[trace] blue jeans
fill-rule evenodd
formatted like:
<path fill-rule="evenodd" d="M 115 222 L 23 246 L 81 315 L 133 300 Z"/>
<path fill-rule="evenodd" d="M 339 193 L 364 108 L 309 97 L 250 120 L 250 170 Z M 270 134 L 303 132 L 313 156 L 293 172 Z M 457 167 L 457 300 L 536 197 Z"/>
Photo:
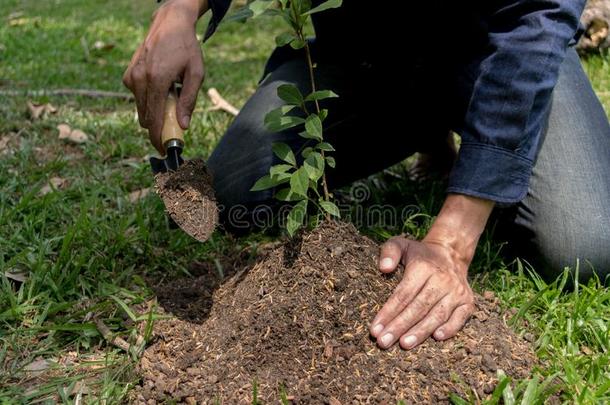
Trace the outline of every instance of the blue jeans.
<path fill-rule="evenodd" d="M 561 70 L 527 195 L 520 203 L 510 208 L 498 209 L 496 214 L 499 219 L 498 238 L 507 241 L 510 253 L 527 261 L 546 278 L 553 279 L 566 267 L 575 268 L 578 260 L 580 281 L 596 272 L 603 280 L 610 272 L 610 127 L 606 114 L 592 89 L 575 52 L 570 50 Z M 364 64 L 353 66 L 336 61 L 319 63 L 316 71 L 318 87 L 336 91 L 342 97 L 325 101 L 323 107 L 330 109 L 325 135 L 335 148 L 336 169 L 328 172 L 330 187 L 339 187 L 377 172 L 405 159 L 416 151 L 431 152 L 463 115 L 468 97 L 468 67 L 457 73 L 445 71 L 443 66 L 427 65 L 425 61 L 417 61 L 410 66 L 380 67 Z M 294 150 L 302 147 L 305 140 L 292 131 L 269 133 L 263 122 L 266 113 L 284 104 L 276 94 L 277 86 L 286 83 L 296 84 L 305 93 L 309 88 L 307 69 L 301 57 L 290 57 L 278 49 L 268 63 L 266 77 L 229 128 L 208 161 L 214 179 L 218 200 L 224 208 L 226 221 L 233 206 L 250 213 L 262 204 L 273 207 L 272 191 L 249 192 L 256 180 L 268 173 L 269 167 L 278 162 L 271 150 L 272 142 L 287 142 Z"/>

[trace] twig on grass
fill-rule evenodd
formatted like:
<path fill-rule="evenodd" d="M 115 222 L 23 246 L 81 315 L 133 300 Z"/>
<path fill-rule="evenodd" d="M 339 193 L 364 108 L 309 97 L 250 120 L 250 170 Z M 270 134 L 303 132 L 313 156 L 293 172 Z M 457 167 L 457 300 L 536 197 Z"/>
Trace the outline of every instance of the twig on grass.
<path fill-rule="evenodd" d="M 107 91 L 90 89 L 82 89 L 62 88 L 60 89 L 25 90 L 0 90 L 0 95 L 9 96 L 28 96 L 32 97 L 51 96 L 79 96 L 95 98 L 117 98 L 129 101 L 134 101 L 134 96 L 128 93 Z"/>
<path fill-rule="evenodd" d="M 126 341 L 120 337 L 113 335 L 110 329 L 106 326 L 102 320 L 96 318 L 95 323 L 98 330 L 106 341 L 120 349 L 124 350 L 125 352 L 130 353 L 131 345 Z"/>
<path fill-rule="evenodd" d="M 237 108 L 232 105 L 220 95 L 216 88 L 210 88 L 207 93 L 212 102 L 213 105 L 210 109 L 210 111 L 221 110 L 225 111 L 235 116 L 238 115 L 239 111 Z"/>

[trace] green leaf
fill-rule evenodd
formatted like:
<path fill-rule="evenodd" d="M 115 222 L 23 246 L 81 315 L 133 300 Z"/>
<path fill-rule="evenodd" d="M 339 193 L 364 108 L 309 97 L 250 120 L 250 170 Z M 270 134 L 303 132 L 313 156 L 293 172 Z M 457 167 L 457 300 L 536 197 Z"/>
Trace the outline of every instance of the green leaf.
<path fill-rule="evenodd" d="M 504 374 L 498 369 L 498 377 L 499 381 L 496 387 L 493 392 L 491 398 L 487 402 L 488 404 L 493 405 L 498 404 L 500 400 L 503 396 L 504 391 L 507 386 L 509 386 L 511 379 Z"/>
<path fill-rule="evenodd" d="M 287 144 L 279 142 L 275 142 L 272 146 L 272 150 L 275 155 L 282 160 L 292 165 L 296 165 L 296 159 L 293 152 Z"/>
<path fill-rule="evenodd" d="M 265 115 L 264 122 L 268 128 L 272 126 L 280 126 L 282 118 L 288 113 L 293 110 L 297 106 L 291 105 L 284 105 L 284 106 L 274 109 L 269 112 Z"/>
<path fill-rule="evenodd" d="M 295 166 L 283 164 L 277 164 L 279 165 L 275 165 L 270 168 L 270 175 L 273 176 L 284 173 L 293 168 Z"/>
<path fill-rule="evenodd" d="M 277 200 L 289 202 L 300 201 L 307 198 L 305 196 L 297 195 L 296 194 L 292 192 L 290 187 L 288 187 L 278 191 L 274 196 Z"/>
<path fill-rule="evenodd" d="M 450 400 L 453 405 L 468 405 L 471 404 L 467 401 L 463 399 L 456 394 L 455 393 L 451 393 L 449 397 Z"/>
<path fill-rule="evenodd" d="M 322 136 L 323 132 L 322 122 L 317 114 L 313 114 L 308 116 L 305 122 L 305 129 L 308 134 L 315 139 L 322 140 Z"/>
<path fill-rule="evenodd" d="M 340 212 L 338 208 L 333 202 L 321 200 L 320 204 L 325 211 L 331 215 L 336 217 L 340 217 Z"/>
<path fill-rule="evenodd" d="M 230 22 L 246 22 L 249 18 L 253 17 L 254 14 L 251 9 L 247 6 L 246 6 L 237 10 L 233 13 L 223 19 L 222 22 L 224 24 Z"/>
<path fill-rule="evenodd" d="M 307 197 L 307 192 L 309 185 L 309 177 L 307 171 L 305 167 L 301 167 L 295 171 L 291 176 L 290 181 L 290 187 L 292 192 L 298 195 Z"/>
<path fill-rule="evenodd" d="M 265 123 L 268 130 L 275 133 L 283 131 L 303 124 L 306 121 L 303 118 L 294 116 L 284 116 L 277 118 L 265 118 Z"/>
<path fill-rule="evenodd" d="M 295 36 L 293 33 L 284 33 L 279 35 L 275 38 L 276 44 L 278 47 L 282 47 L 290 43 L 297 38 Z"/>
<path fill-rule="evenodd" d="M 336 164 L 334 157 L 328 156 L 325 157 L 327 163 L 329 167 L 334 168 L 335 168 Z"/>
<path fill-rule="evenodd" d="M 335 148 L 330 144 L 326 142 L 322 142 L 316 145 L 316 149 L 329 152 L 335 151 Z"/>
<path fill-rule="evenodd" d="M 290 46 L 294 49 L 296 50 L 304 48 L 306 44 L 306 41 L 298 38 L 296 38 L 290 42 Z"/>
<path fill-rule="evenodd" d="M 307 200 L 302 200 L 295 205 L 291 210 L 287 217 L 287 221 L 286 226 L 288 232 L 290 236 L 293 236 L 296 231 L 303 225 L 307 210 Z"/>
<path fill-rule="evenodd" d="M 270 175 L 265 175 L 267 176 L 262 177 L 256 181 L 254 185 L 251 187 L 250 191 L 259 191 L 268 189 L 276 186 L 275 182 L 272 179 Z"/>
<path fill-rule="evenodd" d="M 324 160 L 321 155 L 321 154 L 317 152 L 313 152 L 308 156 L 303 165 L 308 174 L 309 178 L 315 182 L 323 175 L 324 171 Z"/>
<path fill-rule="evenodd" d="M 297 14 L 302 15 L 307 12 L 311 10 L 312 5 L 312 1 L 310 0 L 292 0 L 292 3 L 296 6 L 296 10 Z"/>
<path fill-rule="evenodd" d="M 288 182 L 291 176 L 291 174 L 289 173 L 276 173 L 278 174 L 271 175 L 271 179 L 275 182 L 277 183 L 277 185 Z"/>
<path fill-rule="evenodd" d="M 311 139 L 316 140 L 320 141 L 318 140 L 320 139 L 314 136 L 313 136 L 306 131 L 301 131 L 303 132 L 299 132 L 298 135 L 306 139 Z"/>
<path fill-rule="evenodd" d="M 301 154 L 305 159 L 313 152 L 313 148 L 311 147 L 305 147 L 301 153 Z"/>
<path fill-rule="evenodd" d="M 342 0 L 329 0 L 312 9 L 302 14 L 303 15 L 309 15 L 313 14 L 330 9 L 340 7 L 342 4 Z"/>
<path fill-rule="evenodd" d="M 256 0 L 251 2 L 248 6 L 248 8 L 252 11 L 253 15 L 253 17 L 256 17 L 261 15 L 274 4 L 274 0 Z"/>
<path fill-rule="evenodd" d="M 280 107 L 272 110 L 266 114 L 265 118 L 268 119 L 278 119 L 284 116 L 291 111 L 297 106 L 294 105 L 284 105 Z"/>
<path fill-rule="evenodd" d="M 319 114 L 318 114 L 321 120 L 323 121 L 327 118 L 328 114 L 328 109 L 322 109 Z"/>
<path fill-rule="evenodd" d="M 289 84 L 283 84 L 278 87 L 277 92 L 278 96 L 287 103 L 293 105 L 302 105 L 304 100 L 302 95 L 299 89 L 295 85 Z"/>
<path fill-rule="evenodd" d="M 135 322 L 137 321 L 137 317 L 136 316 L 126 303 L 114 295 L 110 295 L 110 299 L 111 297 L 123 310 L 130 319 Z"/>
<path fill-rule="evenodd" d="M 310 101 L 321 100 L 331 98 L 335 98 L 339 97 L 337 94 L 330 90 L 321 90 L 311 93 L 305 97 L 305 101 Z"/>

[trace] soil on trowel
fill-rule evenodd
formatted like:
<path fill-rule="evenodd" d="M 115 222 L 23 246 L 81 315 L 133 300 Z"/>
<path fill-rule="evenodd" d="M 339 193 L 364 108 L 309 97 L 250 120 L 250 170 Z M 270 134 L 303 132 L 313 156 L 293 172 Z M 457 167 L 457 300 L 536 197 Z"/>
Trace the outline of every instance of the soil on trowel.
<path fill-rule="evenodd" d="M 166 209 L 170 216 L 181 229 L 199 241 L 206 241 L 213 232 L 218 222 L 218 210 L 212 186 L 212 179 L 202 159 L 196 159 L 184 162 L 176 171 L 160 173 L 155 176 L 155 189 L 164 202 Z"/>
<path fill-rule="evenodd" d="M 229 277 L 213 293 L 211 300 L 191 298 L 202 305 L 198 317 L 191 306 L 187 312 L 194 318 L 176 318 L 158 321 L 155 325 L 153 343 L 147 348 L 138 367 L 142 382 L 133 393 L 132 401 L 136 403 L 176 402 L 181 403 L 253 403 L 253 391 L 257 393 L 258 403 L 279 403 L 283 397 L 293 404 L 396 404 L 399 399 L 409 403 L 436 403 L 448 401 L 451 392 L 466 398 L 488 398 L 498 382 L 498 369 L 514 378 L 525 378 L 537 360 L 528 343 L 510 330 L 493 294 L 477 297 L 478 310 L 457 337 L 441 342 L 430 339 L 413 350 L 405 351 L 398 347 L 385 351 L 379 349 L 369 335 L 368 324 L 390 295 L 402 276 L 400 271 L 392 275 L 381 275 L 376 266 L 378 244 L 359 234 L 351 224 L 326 223 L 317 229 L 269 250 L 255 264 L 246 266 Z M 207 277 L 197 277 L 182 285 L 188 291 L 209 293 Z M 184 299 L 173 281 L 171 289 L 179 301 Z"/>

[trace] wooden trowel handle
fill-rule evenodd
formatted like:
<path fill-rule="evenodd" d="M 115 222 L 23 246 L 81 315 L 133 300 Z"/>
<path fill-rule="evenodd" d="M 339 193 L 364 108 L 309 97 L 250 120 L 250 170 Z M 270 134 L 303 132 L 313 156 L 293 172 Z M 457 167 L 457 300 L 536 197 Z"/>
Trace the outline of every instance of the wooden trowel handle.
<path fill-rule="evenodd" d="M 180 126 L 177 119 L 176 110 L 176 97 L 174 92 L 170 92 L 166 101 L 165 108 L 164 118 L 164 122 L 162 130 L 162 143 L 165 147 L 169 141 L 176 140 L 180 141 L 183 146 L 184 143 L 183 130 Z"/>

